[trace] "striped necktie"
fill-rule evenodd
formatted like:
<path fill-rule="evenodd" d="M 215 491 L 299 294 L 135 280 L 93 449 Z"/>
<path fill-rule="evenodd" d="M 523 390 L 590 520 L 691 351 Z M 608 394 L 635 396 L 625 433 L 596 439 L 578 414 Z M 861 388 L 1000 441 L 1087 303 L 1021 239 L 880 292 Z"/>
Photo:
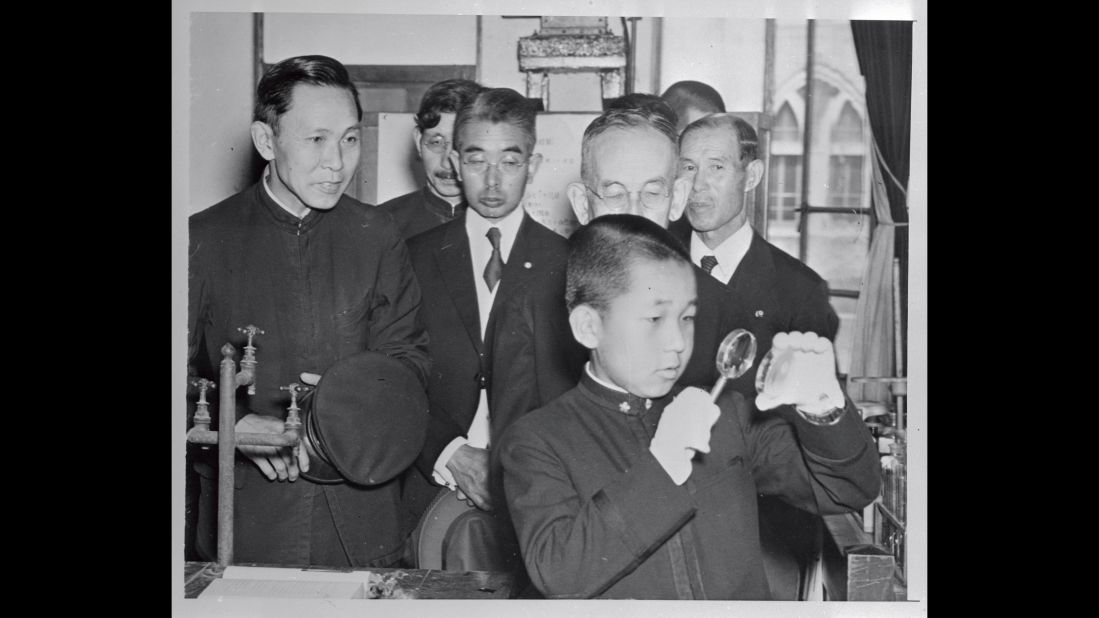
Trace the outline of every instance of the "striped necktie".
<path fill-rule="evenodd" d="M 718 264 L 716 257 L 712 255 L 706 255 L 701 258 L 701 267 L 707 274 L 711 274 L 712 270 Z"/>

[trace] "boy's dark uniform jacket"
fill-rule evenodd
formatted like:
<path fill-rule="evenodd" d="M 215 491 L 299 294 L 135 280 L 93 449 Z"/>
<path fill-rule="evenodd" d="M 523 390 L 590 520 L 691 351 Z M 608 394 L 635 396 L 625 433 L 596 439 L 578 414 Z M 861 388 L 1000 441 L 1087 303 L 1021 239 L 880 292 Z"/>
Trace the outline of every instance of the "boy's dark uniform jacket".
<path fill-rule="evenodd" d="M 440 488 L 430 480 L 436 460 L 446 446 L 456 437 L 465 437 L 477 410 L 481 388 L 488 388 L 492 337 L 501 310 L 515 293 L 529 283 L 563 279 L 567 256 L 567 240 L 524 213 L 500 280 L 483 339 L 481 335 L 477 293 L 472 266 L 464 216 L 420 234 L 409 241 L 411 261 L 424 295 L 421 315 L 431 336 L 430 349 L 433 364 L 428 380 L 430 415 L 425 443 L 416 463 L 417 471 L 411 469 L 405 474 L 406 529 L 409 533 Z M 489 242 L 482 237 L 472 242 Z M 490 408 L 490 419 L 496 412 Z"/>
<path fill-rule="evenodd" d="M 536 586 L 550 598 L 770 599 L 759 545 L 756 492 L 778 496 L 796 506 L 822 514 L 859 510 L 876 497 L 880 483 L 878 458 L 870 434 L 851 404 L 835 426 L 821 427 L 808 423 L 788 407 L 765 413 L 755 412 L 738 392 L 727 389 L 717 403 L 722 412 L 711 433 L 710 453 L 697 455 L 688 481 L 677 487 L 647 448 L 663 412 L 678 390 L 651 402 L 603 387 L 584 374 L 578 386 L 550 404 L 519 419 L 506 431 L 499 447 L 508 503 L 528 573 Z"/>
<path fill-rule="evenodd" d="M 257 336 L 256 395 L 247 397 L 245 388 L 237 389 L 237 419 L 251 412 L 285 419 L 290 396 L 278 387 L 300 381 L 301 372 L 323 373 L 336 361 L 370 349 L 401 361 L 423 382 L 428 370 L 427 333 L 417 320 L 421 297 L 404 244 L 387 213 L 344 196 L 330 211 L 312 211 L 301 221 L 274 203 L 261 182 L 190 218 L 189 301 L 189 359 L 196 374 L 217 381 L 221 346 L 231 342 L 240 360 L 246 337 L 236 329 L 252 323 L 266 332 Z M 313 507 L 325 501 L 351 565 L 389 565 L 400 555 L 398 479 L 370 486 L 318 485 L 301 478 L 294 482 L 267 481 L 252 461 L 236 453 L 235 560 L 242 562 L 308 564 Z M 369 447 L 382 450 L 388 467 L 406 468 L 421 447 L 426 417 L 416 433 Z M 197 472 L 206 479 L 216 479 L 216 449 L 195 452 Z M 199 532 L 212 530 L 214 511 L 206 509 L 199 516 Z M 211 413 L 217 428 L 217 391 L 213 391 Z"/>

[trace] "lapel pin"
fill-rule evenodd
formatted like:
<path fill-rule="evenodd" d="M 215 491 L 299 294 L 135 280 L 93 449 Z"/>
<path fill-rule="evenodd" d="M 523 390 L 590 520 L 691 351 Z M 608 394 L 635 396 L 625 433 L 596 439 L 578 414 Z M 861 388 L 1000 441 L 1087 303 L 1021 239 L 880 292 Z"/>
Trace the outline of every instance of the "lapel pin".
<path fill-rule="evenodd" d="M 524 263 L 524 268 L 529 269 L 533 268 L 532 267 L 532 263 L 528 261 Z"/>
<path fill-rule="evenodd" d="M 755 317 L 760 318 L 764 316 L 764 311 L 762 310 L 756 310 L 755 313 Z"/>

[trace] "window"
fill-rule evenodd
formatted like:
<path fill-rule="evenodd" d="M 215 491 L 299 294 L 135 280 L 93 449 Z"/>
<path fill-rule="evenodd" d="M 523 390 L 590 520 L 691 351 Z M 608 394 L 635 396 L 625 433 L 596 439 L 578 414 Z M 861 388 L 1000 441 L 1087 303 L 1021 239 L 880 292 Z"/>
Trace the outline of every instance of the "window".
<path fill-rule="evenodd" d="M 771 173 L 769 177 L 769 206 L 768 215 L 770 224 L 790 222 L 796 222 L 798 205 L 801 191 L 801 163 L 802 157 L 798 155 L 773 155 L 771 159 Z"/>
<path fill-rule="evenodd" d="M 846 374 L 850 365 L 855 307 L 862 283 L 873 220 L 870 204 L 869 133 L 865 111 L 865 90 L 848 21 L 803 21 L 773 20 L 768 25 L 775 28 L 772 51 L 775 90 L 771 93 L 773 125 L 770 142 L 767 201 L 768 240 L 815 270 L 829 285 L 832 304 L 841 320 L 835 344 L 841 374 Z"/>
<path fill-rule="evenodd" d="M 797 212 L 801 191 L 801 166 L 802 156 L 801 137 L 797 120 L 789 103 L 784 103 L 777 114 L 772 135 L 772 139 L 768 193 L 768 229 L 785 228 L 792 230 L 797 218 Z"/>

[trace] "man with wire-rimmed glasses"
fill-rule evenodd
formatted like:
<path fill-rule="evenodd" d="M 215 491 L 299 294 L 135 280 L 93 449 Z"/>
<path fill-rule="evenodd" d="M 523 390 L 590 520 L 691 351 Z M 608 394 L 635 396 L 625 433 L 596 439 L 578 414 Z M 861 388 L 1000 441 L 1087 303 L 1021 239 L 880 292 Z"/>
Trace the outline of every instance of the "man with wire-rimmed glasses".
<path fill-rule="evenodd" d="M 392 215 L 402 235 L 406 239 L 461 216 L 467 207 L 457 175 L 449 157 L 456 112 L 485 88 L 475 82 L 463 79 L 452 79 L 435 83 L 426 90 L 414 119 L 415 125 L 412 134 L 415 148 L 424 170 L 425 185 L 421 188 L 378 205 Z"/>
<path fill-rule="evenodd" d="M 409 471 L 405 486 L 405 502 L 413 524 L 434 499 L 463 501 L 470 506 L 470 536 L 449 544 L 442 568 L 449 570 L 505 570 L 520 562 L 516 551 L 491 533 L 495 523 L 490 513 L 497 505 L 489 489 L 490 411 L 487 394 L 491 351 L 485 343 L 491 341 L 499 306 L 505 306 L 511 294 L 529 283 L 563 279 L 567 252 L 567 241 L 526 214 L 521 206 L 526 188 L 541 164 L 541 155 L 533 152 L 536 141 L 534 106 L 511 88 L 487 89 L 457 113 L 450 157 L 470 208 L 458 218 L 410 239 L 411 260 L 424 295 L 422 318 L 428 330 L 433 367 L 427 384 L 430 407 L 428 435 L 414 470 Z M 414 557 L 419 547 L 411 547 L 410 557 Z M 418 542 L 418 534 L 413 534 L 412 545 Z"/>

